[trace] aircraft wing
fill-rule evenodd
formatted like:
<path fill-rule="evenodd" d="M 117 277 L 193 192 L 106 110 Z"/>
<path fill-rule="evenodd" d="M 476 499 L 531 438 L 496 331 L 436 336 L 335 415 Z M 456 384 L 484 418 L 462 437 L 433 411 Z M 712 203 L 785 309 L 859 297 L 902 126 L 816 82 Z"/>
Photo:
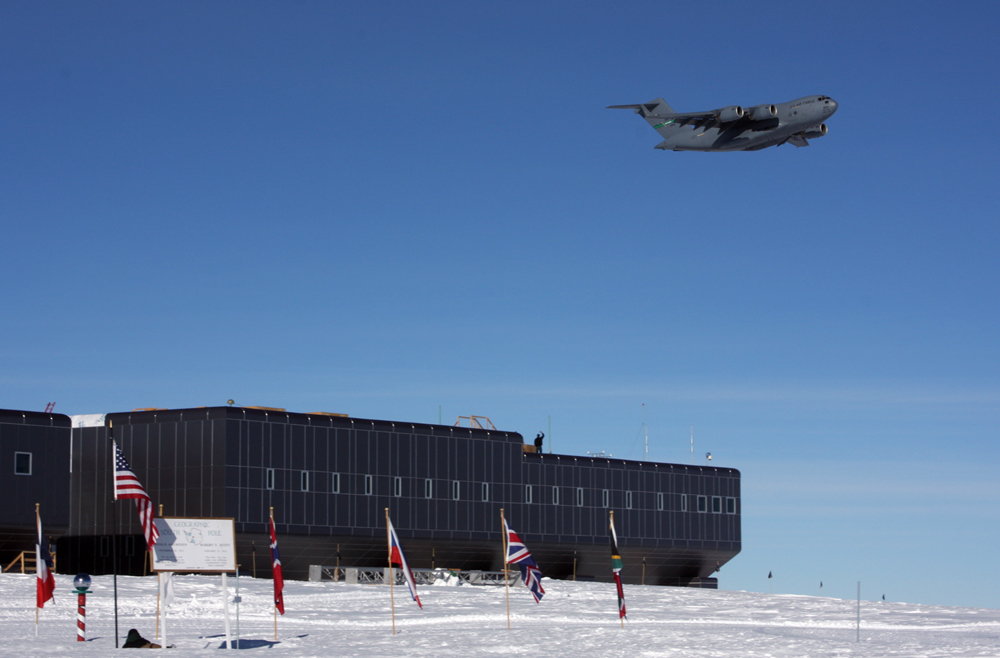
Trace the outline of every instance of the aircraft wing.
<path fill-rule="evenodd" d="M 687 113 L 663 112 L 656 113 L 657 106 L 653 103 L 641 104 L 617 105 L 610 106 L 606 109 L 632 109 L 646 116 L 664 118 L 679 122 L 688 120 L 710 118 L 716 116 L 717 111 L 711 111 Z"/>
<path fill-rule="evenodd" d="M 805 137 L 800 134 L 795 134 L 788 138 L 787 142 L 792 144 L 797 147 L 804 147 L 809 146 L 809 143 Z"/>
<path fill-rule="evenodd" d="M 716 118 L 716 112 L 701 112 L 697 113 L 690 113 L 663 115 L 652 115 L 665 121 L 662 125 L 673 123 L 680 123 L 682 124 L 697 121 L 712 119 Z"/>

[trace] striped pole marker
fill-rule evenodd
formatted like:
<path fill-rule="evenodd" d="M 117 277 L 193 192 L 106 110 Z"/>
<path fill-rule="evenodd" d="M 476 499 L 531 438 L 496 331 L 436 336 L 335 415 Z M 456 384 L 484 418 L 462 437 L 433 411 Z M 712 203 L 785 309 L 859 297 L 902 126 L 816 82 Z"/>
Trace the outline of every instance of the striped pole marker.
<path fill-rule="evenodd" d="M 85 610 L 86 606 L 86 593 L 78 593 L 78 600 L 77 623 L 77 642 L 85 642 L 85 618 L 86 614 Z"/>

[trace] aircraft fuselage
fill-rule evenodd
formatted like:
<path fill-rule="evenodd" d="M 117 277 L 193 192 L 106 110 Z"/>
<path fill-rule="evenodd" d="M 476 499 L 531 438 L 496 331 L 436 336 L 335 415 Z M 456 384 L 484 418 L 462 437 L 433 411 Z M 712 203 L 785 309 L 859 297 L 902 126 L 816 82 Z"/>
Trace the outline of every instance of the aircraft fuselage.
<path fill-rule="evenodd" d="M 757 150 L 791 141 L 798 146 L 808 145 L 806 138 L 820 137 L 827 132 L 823 122 L 837 110 L 838 104 L 833 99 L 826 96 L 810 96 L 772 106 L 758 106 L 775 109 L 772 117 L 769 109 L 767 118 L 756 120 L 748 113 L 734 120 L 723 122 L 718 114 L 711 116 L 686 117 L 682 114 L 650 114 L 644 117 L 664 139 L 656 148 L 665 150 L 684 151 L 728 151 Z"/>

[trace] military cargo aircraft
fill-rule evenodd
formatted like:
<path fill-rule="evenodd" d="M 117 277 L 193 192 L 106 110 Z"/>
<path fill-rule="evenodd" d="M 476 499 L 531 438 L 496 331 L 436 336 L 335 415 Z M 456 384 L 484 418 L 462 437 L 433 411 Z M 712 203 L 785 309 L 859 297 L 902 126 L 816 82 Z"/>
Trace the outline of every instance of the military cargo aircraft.
<path fill-rule="evenodd" d="M 642 104 L 609 106 L 609 109 L 631 109 L 641 116 L 665 139 L 654 148 L 677 151 L 751 151 L 789 143 L 797 147 L 809 146 L 808 140 L 826 135 L 828 131 L 825 121 L 838 109 L 838 103 L 828 96 L 809 96 L 786 103 L 775 105 L 760 105 L 748 108 L 730 106 L 710 111 L 687 113 L 677 113 L 661 98 Z"/>

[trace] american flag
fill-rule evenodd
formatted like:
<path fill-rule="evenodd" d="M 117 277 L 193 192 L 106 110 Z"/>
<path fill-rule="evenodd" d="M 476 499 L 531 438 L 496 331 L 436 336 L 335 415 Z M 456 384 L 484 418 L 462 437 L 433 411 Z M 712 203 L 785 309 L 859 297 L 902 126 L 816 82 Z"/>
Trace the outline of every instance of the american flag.
<path fill-rule="evenodd" d="M 274 590 L 274 604 L 277 609 L 282 615 L 284 614 L 283 595 L 283 575 L 281 562 L 279 556 L 274 521 L 271 515 L 269 528 L 270 534 L 270 547 L 272 559 L 272 567 Z"/>
<path fill-rule="evenodd" d="M 113 442 L 115 477 L 114 499 L 129 498 L 134 499 L 147 544 L 149 549 L 152 550 L 160 534 L 153 523 L 153 506 L 152 501 L 135 475 L 117 444 Z"/>
<path fill-rule="evenodd" d="M 520 539 L 516 533 L 508 526 L 505 519 L 503 523 L 507 537 L 508 552 L 506 560 L 508 564 L 517 564 L 520 569 L 523 583 L 531 592 L 537 604 L 545 593 L 541 583 L 541 572 L 524 543 Z"/>

